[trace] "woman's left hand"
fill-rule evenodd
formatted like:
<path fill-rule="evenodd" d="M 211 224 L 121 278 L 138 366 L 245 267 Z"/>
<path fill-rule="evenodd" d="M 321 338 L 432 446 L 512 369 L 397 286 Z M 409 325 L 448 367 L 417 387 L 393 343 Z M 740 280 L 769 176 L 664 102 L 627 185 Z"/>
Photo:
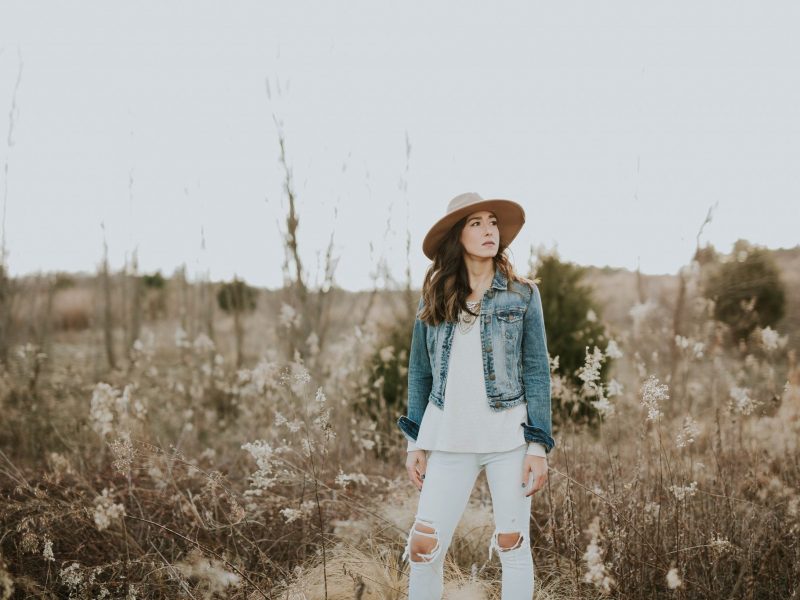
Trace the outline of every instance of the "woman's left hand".
<path fill-rule="evenodd" d="M 525 497 L 530 496 L 542 488 L 546 483 L 548 475 L 548 471 L 547 458 L 526 454 L 524 460 L 522 478 L 522 487 L 527 486 L 531 473 L 533 474 L 533 484 L 531 488 L 525 492 Z"/>

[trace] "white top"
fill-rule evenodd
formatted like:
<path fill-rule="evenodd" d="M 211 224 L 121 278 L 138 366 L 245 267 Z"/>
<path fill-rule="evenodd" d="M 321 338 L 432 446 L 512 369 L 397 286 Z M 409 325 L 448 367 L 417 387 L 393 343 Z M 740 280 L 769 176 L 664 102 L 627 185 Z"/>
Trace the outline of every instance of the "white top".
<path fill-rule="evenodd" d="M 443 410 L 429 401 L 424 412 L 416 442 L 408 440 L 408 451 L 421 449 L 457 452 L 476 452 L 480 453 L 508 451 L 526 443 L 521 423 L 527 421 L 527 408 L 525 402 L 495 413 L 489 406 L 485 388 L 480 332 L 480 321 L 476 321 L 467 333 L 462 333 L 456 324 L 450 354 Z M 545 457 L 546 453 L 544 445 L 530 441 L 526 454 Z M 474 310 L 477 302 L 468 301 L 469 309 Z"/>

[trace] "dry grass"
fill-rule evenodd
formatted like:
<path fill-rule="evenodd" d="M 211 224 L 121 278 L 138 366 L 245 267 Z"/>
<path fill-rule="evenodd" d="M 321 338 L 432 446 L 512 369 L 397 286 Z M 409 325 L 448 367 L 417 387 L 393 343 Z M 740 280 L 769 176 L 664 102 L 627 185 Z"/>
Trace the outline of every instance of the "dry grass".
<path fill-rule="evenodd" d="M 18 346 L 0 372 L 0 493 L 0 597 L 38 597 L 404 598 L 409 566 L 399 562 L 416 507 L 417 492 L 404 477 L 404 441 L 396 430 L 383 430 L 354 410 L 366 395 L 368 357 L 381 347 L 381 332 L 372 328 L 339 330 L 317 360 L 316 380 L 302 361 L 285 362 L 267 348 L 258 362 L 238 371 L 231 363 L 230 321 L 219 321 L 219 347 L 202 336 L 176 336 L 176 323 L 146 327 L 129 365 L 98 375 L 98 336 L 62 332 L 44 357 L 36 346 Z M 708 320 L 703 305 L 690 315 L 691 334 L 665 398 L 656 398 L 658 417 L 648 421 L 640 389 L 650 375 L 663 380 L 673 367 L 664 363 L 666 307 L 657 301 L 615 334 L 624 353 L 613 369 L 623 391 L 609 398 L 615 410 L 595 433 L 562 426 L 557 432 L 548 487 L 534 497 L 532 529 L 537 598 L 726 598 L 797 597 L 800 557 L 800 376 L 793 356 L 780 346 L 770 349 L 756 340 L 743 352 L 723 346 L 718 324 Z M 499 599 L 499 560 L 486 561 L 492 518 L 486 481 L 482 475 L 455 534 L 446 562 L 446 597 Z M 267 331 L 269 319 L 257 313 L 250 324 Z M 81 308 L 65 299 L 58 310 Z"/>

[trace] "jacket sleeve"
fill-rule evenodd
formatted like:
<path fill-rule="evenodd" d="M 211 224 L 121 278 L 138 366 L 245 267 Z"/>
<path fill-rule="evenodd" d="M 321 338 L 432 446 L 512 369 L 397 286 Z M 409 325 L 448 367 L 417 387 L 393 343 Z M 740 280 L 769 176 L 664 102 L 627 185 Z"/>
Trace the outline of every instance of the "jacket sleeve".
<path fill-rule="evenodd" d="M 521 350 L 522 375 L 527 407 L 527 423 L 522 423 L 525 441 L 542 443 L 549 454 L 555 443 L 552 434 L 551 407 L 551 387 L 549 361 L 544 320 L 540 294 L 536 283 L 531 283 L 532 291 L 528 306 L 523 319 L 523 336 Z"/>
<path fill-rule="evenodd" d="M 407 396 L 407 413 L 399 417 L 397 424 L 400 429 L 408 440 L 415 442 L 419 431 L 419 427 L 427 405 L 432 387 L 432 374 L 431 363 L 427 343 L 427 325 L 418 318 L 423 305 L 423 298 L 420 297 L 412 333 L 412 337 L 409 355 Z"/>

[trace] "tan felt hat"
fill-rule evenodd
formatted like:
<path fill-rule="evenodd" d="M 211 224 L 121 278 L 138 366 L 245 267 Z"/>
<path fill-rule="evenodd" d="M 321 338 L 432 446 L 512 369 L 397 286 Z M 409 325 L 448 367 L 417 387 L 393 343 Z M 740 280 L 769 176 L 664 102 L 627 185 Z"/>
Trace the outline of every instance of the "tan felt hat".
<path fill-rule="evenodd" d="M 525 213 L 523 207 L 515 201 L 504 199 L 483 199 L 477 192 L 467 192 L 454 197 L 448 204 L 446 214 L 435 223 L 428 231 L 423 241 L 423 252 L 429 259 L 433 260 L 438 247 L 445 235 L 458 220 L 476 211 L 485 210 L 493 211 L 497 218 L 501 244 L 507 247 L 520 231 L 525 221 Z"/>

